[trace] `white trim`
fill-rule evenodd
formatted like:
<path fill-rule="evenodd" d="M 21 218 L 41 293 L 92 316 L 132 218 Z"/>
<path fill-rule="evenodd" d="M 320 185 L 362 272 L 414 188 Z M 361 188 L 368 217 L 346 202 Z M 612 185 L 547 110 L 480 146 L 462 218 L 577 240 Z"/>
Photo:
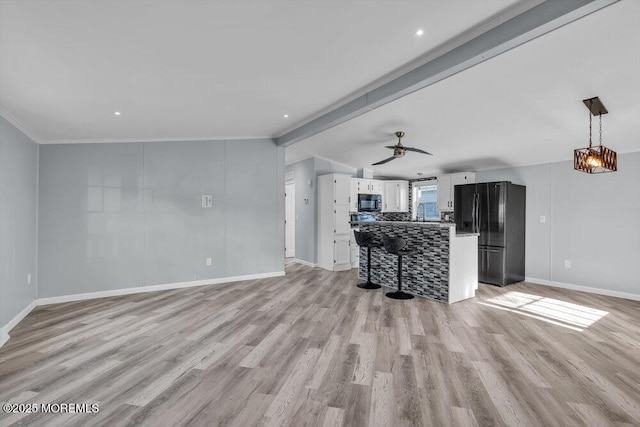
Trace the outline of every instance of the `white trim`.
<path fill-rule="evenodd" d="M 199 286 L 203 286 L 240 281 L 252 280 L 285 276 L 285 271 L 276 271 L 272 272 L 255 274 L 194 281 L 165 284 L 113 290 L 43 298 L 38 298 L 33 301 L 4 326 L 0 330 L 0 348 L 8 341 L 10 331 L 37 306 L 85 300 L 124 295 L 175 289 Z"/>
<path fill-rule="evenodd" d="M 5 325 L 0 328 L 0 348 L 8 341 L 10 337 L 9 332 L 22 320 L 38 305 L 35 300 L 30 302 L 27 306 Z"/>
<path fill-rule="evenodd" d="M 194 281 L 136 287 L 104 291 L 76 294 L 61 296 L 42 298 L 36 299 L 37 305 L 44 305 L 68 302 L 92 299 L 110 297 L 149 292 L 210 285 L 240 281 L 251 280 L 283 276 L 285 275 L 283 270 L 274 272 L 246 275 Z"/>
<path fill-rule="evenodd" d="M 4 329 L 0 328 L 0 348 L 8 341 L 10 337 L 9 337 L 8 333 L 5 332 Z"/>
<path fill-rule="evenodd" d="M 600 288 L 589 287 L 585 286 L 566 283 L 546 280 L 530 277 L 525 277 L 525 281 L 537 284 L 554 287 L 602 295 L 615 297 L 632 300 L 640 301 L 640 294 L 635 294 L 624 292 L 616 291 Z"/>
<path fill-rule="evenodd" d="M 241 136 L 225 137 L 217 136 L 215 137 L 180 137 L 158 138 L 142 138 L 120 139 L 110 139 L 106 138 L 100 139 L 76 139 L 54 140 L 41 140 L 40 144 L 82 144 L 105 143 L 130 143 L 153 142 L 184 142 L 207 141 L 270 141 L 275 143 L 274 139 L 270 137 L 260 136 Z"/>
<path fill-rule="evenodd" d="M 293 261 L 300 264 L 314 268 L 318 265 L 311 262 L 295 258 L 294 259 Z"/>
<path fill-rule="evenodd" d="M 34 142 L 38 144 L 42 144 L 42 141 L 36 134 L 32 132 L 25 126 L 16 118 L 3 108 L 0 108 L 0 115 L 4 118 L 11 124 L 15 127 Z"/>

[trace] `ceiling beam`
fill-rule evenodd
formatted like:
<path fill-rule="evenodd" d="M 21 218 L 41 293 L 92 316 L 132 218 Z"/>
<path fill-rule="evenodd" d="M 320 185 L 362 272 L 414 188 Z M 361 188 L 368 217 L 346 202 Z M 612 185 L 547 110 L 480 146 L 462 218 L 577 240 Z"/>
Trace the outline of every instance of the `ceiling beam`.
<path fill-rule="evenodd" d="M 525 43 L 533 39 L 603 8 L 620 0 L 546 0 L 449 51 L 338 107 L 276 138 L 276 145 L 285 147 L 340 124 L 390 102 L 435 83 Z"/>

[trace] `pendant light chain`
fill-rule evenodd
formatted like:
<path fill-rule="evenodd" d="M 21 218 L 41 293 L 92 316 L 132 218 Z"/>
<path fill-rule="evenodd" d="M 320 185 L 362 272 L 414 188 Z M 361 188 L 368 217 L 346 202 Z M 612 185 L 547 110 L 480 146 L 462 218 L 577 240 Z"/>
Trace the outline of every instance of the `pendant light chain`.
<path fill-rule="evenodd" d="M 589 110 L 589 148 L 591 148 L 591 110 Z"/>
<path fill-rule="evenodd" d="M 599 117 L 599 144 L 601 148 L 602 146 L 602 114 L 600 114 Z"/>

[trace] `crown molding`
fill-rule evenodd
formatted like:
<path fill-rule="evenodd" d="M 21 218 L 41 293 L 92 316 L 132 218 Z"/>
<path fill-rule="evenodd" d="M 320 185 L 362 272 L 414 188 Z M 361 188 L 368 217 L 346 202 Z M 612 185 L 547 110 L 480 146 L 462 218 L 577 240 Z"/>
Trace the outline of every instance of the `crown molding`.
<path fill-rule="evenodd" d="M 2 117 L 15 127 L 35 143 L 39 144 L 43 143 L 41 139 L 35 133 L 31 131 L 25 126 L 16 118 L 3 108 L 0 107 L 0 116 Z"/>
<path fill-rule="evenodd" d="M 255 142 L 263 142 L 268 141 L 275 144 L 275 140 L 270 137 L 258 137 L 254 136 L 242 137 L 222 137 L 218 136 L 216 137 L 197 137 L 199 138 L 185 137 L 157 138 L 142 138 L 120 139 L 84 139 L 62 140 L 44 140 L 39 143 L 46 145 L 61 144 L 103 144 L 136 143 L 171 142 L 194 142 L 217 141 L 232 141 Z"/>

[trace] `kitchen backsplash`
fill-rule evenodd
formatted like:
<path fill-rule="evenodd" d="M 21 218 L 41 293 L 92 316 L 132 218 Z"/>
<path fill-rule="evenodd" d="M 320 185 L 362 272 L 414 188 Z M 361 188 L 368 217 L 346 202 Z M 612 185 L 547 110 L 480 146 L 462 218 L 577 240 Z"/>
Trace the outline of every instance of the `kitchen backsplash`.
<path fill-rule="evenodd" d="M 411 221 L 411 214 L 408 212 L 393 212 L 381 213 L 367 212 L 366 215 L 371 215 L 375 217 L 376 221 Z M 351 212 L 351 214 L 356 214 L 356 212 Z"/>

